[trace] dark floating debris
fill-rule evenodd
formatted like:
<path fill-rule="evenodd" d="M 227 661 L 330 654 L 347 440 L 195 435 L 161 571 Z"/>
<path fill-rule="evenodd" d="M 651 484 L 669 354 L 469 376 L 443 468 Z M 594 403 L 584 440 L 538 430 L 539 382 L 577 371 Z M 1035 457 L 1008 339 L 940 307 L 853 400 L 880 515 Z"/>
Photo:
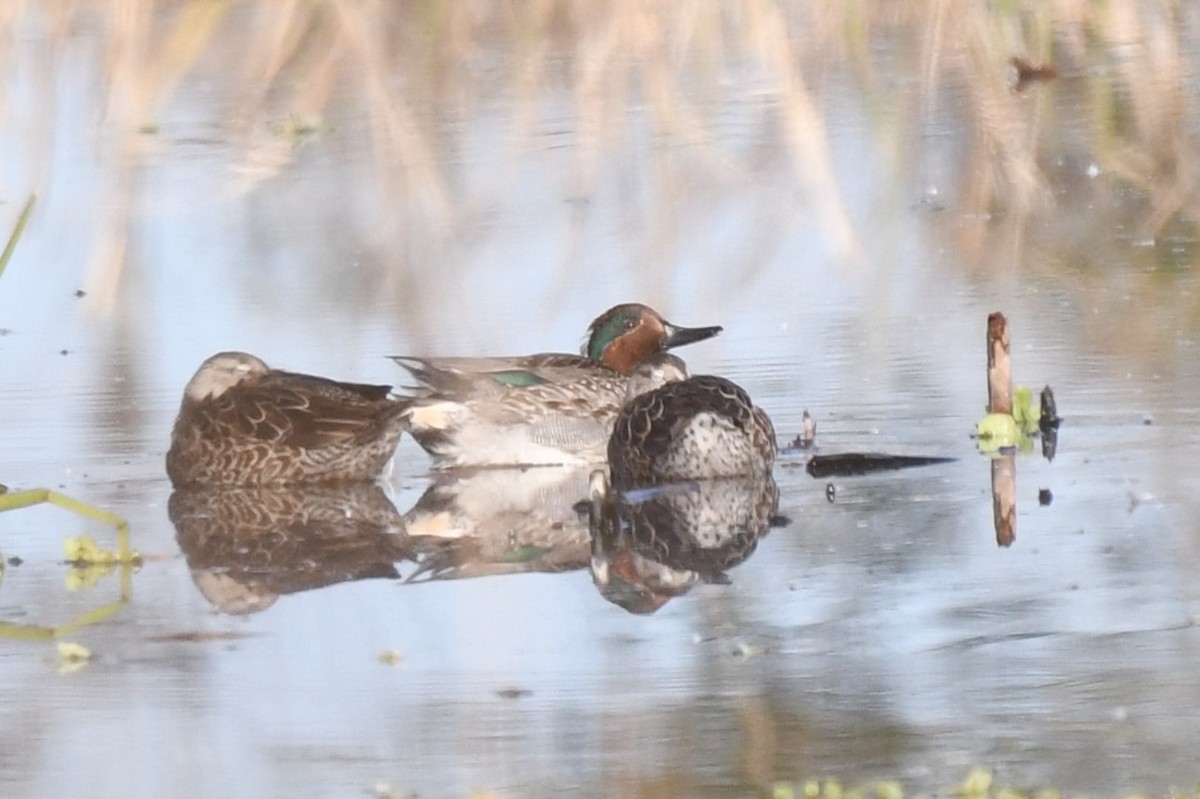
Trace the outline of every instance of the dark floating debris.
<path fill-rule="evenodd" d="M 81 298 L 86 297 L 87 293 L 84 289 L 79 289 L 75 291 L 74 296 L 77 298 Z"/>
<path fill-rule="evenodd" d="M 1051 506 L 1053 499 L 1053 495 L 1050 489 L 1042 488 L 1038 492 L 1038 501 L 1040 506 Z"/>
<path fill-rule="evenodd" d="M 152 636 L 144 640 L 159 643 L 203 643 L 236 641 L 256 637 L 255 633 L 232 631 L 219 631 L 197 630 L 195 631 L 185 631 Z"/>
<path fill-rule="evenodd" d="M 1040 396 L 1041 409 L 1041 413 L 1039 421 L 1039 426 L 1044 433 L 1048 429 L 1057 429 L 1063 420 L 1058 415 L 1054 395 L 1050 386 L 1046 385 L 1043 389 Z"/>
<path fill-rule="evenodd" d="M 1048 82 L 1058 77 L 1059 73 L 1057 67 L 1048 63 L 1035 64 L 1019 56 L 1013 56 L 1009 63 L 1015 70 L 1015 79 L 1012 83 L 1012 90 L 1017 93 L 1022 92 L 1032 84 L 1038 82 Z"/>
<path fill-rule="evenodd" d="M 816 428 L 816 424 L 808 409 L 804 409 L 802 417 L 802 423 L 803 427 L 802 432 L 795 437 L 789 444 L 787 448 L 793 450 L 809 450 L 813 448 L 815 442 Z"/>
<path fill-rule="evenodd" d="M 1043 389 L 1040 396 L 1041 407 L 1038 425 L 1042 441 L 1042 453 L 1047 461 L 1052 461 L 1056 453 L 1058 429 L 1063 419 L 1058 416 L 1054 396 L 1051 387 L 1047 384 Z"/>
<path fill-rule="evenodd" d="M 1041 432 L 1042 455 L 1048 461 L 1053 461 L 1056 454 L 1057 442 L 1057 428 L 1053 427 L 1049 427 Z"/>
<path fill-rule="evenodd" d="M 821 478 L 833 476 L 853 476 L 882 471 L 892 471 L 907 468 L 953 462 L 956 458 L 923 456 L 904 456 L 873 453 L 842 453 L 829 455 L 815 455 L 810 458 L 806 466 L 806 471 L 814 478 Z M 827 486 L 826 493 L 829 499 L 830 490 Z"/>
<path fill-rule="evenodd" d="M 825 491 L 825 497 L 829 503 L 833 503 L 836 498 L 836 487 L 832 482 L 826 484 Z"/>

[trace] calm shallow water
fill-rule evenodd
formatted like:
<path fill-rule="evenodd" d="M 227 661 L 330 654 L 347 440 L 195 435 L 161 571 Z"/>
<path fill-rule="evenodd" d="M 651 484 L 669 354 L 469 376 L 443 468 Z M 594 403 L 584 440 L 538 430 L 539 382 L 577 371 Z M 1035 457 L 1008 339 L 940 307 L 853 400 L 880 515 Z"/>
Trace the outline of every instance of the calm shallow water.
<path fill-rule="evenodd" d="M 145 108 L 122 93 L 129 77 L 98 17 L 17 16 L 0 135 L 4 159 L 0 209 L 7 229 L 30 191 L 40 194 L 34 216 L 1 283 L 0 480 L 14 488 L 53 487 L 126 516 L 145 563 L 133 579 L 132 601 L 109 620 L 69 636 L 95 653 L 82 671 L 57 674 L 52 643 L 16 640 L 0 644 L 0 780 L 6 796 L 93 796 L 368 795 L 383 783 L 401 794 L 756 796 L 783 782 L 830 776 L 853 783 L 889 777 L 926 792 L 955 785 L 974 765 L 994 769 L 1003 784 L 1114 794 L 1196 784 L 1200 645 L 1195 451 L 1199 430 L 1194 217 L 1185 205 L 1148 228 L 1170 198 L 1122 173 L 1124 156 L 1092 135 L 1093 89 L 1114 87 L 1143 123 L 1111 51 L 1076 51 L 1071 19 L 1052 16 L 1048 26 L 1064 75 L 1019 96 L 1002 86 L 1009 44 L 987 52 L 999 66 L 982 76 L 947 69 L 928 87 L 923 38 L 867 37 L 868 74 L 814 31 L 790 40 L 812 105 L 779 86 L 766 25 L 756 52 L 730 32 L 762 20 L 719 21 L 739 44 L 714 65 L 666 60 L 675 93 L 656 95 L 652 54 L 634 72 L 639 90 L 586 101 L 606 73 L 585 25 L 565 44 L 552 36 L 544 64 L 499 30 L 459 63 L 386 61 L 381 76 L 370 69 L 371 38 L 344 15 L 343 57 L 368 65 L 335 83 L 316 135 L 297 140 L 277 132 L 320 77 L 291 64 L 268 89 L 255 84 L 243 43 L 270 33 L 253 6 L 235 6 L 182 80 Z M 255 613 L 221 613 L 170 520 L 163 456 L 183 385 L 206 355 L 245 348 L 280 367 L 375 383 L 401 380 L 386 354 L 572 351 L 595 313 L 625 299 L 645 300 L 682 325 L 724 324 L 723 336 L 682 351 L 694 373 L 720 372 L 746 388 L 789 440 L 811 410 L 822 450 L 950 455 L 956 462 L 867 477 L 813 481 L 795 456 L 775 470 L 787 527 L 771 531 L 724 585 L 701 585 L 649 615 L 631 615 L 599 594 L 585 569 L 409 583 L 383 577 L 282 594 Z M 1054 387 L 1064 424 L 1055 461 L 1019 457 L 1017 543 L 995 546 L 988 463 L 968 437 L 985 404 L 984 319 L 997 308 L 1011 320 L 1016 381 Z M 0 620 L 52 625 L 118 598 L 116 574 L 86 592 L 64 590 L 63 537 L 112 534 L 55 508 L 0 513 L 0 552 L 23 559 L 0 582 Z M 999 182 L 992 205 L 978 201 L 971 182 L 1013 151 L 980 160 L 995 115 L 1033 143 L 1040 180 Z M 400 514 L 414 508 L 431 481 L 426 456 L 407 439 L 383 488 Z M 1196 40 L 1188 19 L 1177 20 L 1179 81 L 1194 95 Z M 1180 145 L 1174 175 L 1195 167 L 1195 148 Z M 823 132 L 827 158 L 813 155 L 806 120 Z M 1196 122 L 1182 111 L 1169 129 L 1188 141 Z M 513 64 L 545 70 L 529 86 Z M 407 42 L 397 22 L 379 40 Z M 395 648 L 404 658 L 392 667 L 377 656 Z M 984 76 L 1001 82 L 980 100 Z"/>

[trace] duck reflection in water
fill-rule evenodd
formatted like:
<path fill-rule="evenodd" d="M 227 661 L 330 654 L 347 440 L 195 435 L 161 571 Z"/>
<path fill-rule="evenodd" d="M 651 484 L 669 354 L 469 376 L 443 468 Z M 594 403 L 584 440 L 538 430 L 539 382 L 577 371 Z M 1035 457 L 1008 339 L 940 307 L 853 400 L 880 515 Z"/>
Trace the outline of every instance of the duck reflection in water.
<path fill-rule="evenodd" d="M 630 401 L 618 415 L 607 451 L 611 477 L 603 469 L 591 473 L 589 492 L 589 521 L 592 538 L 591 569 L 594 583 L 604 597 L 633 613 L 652 613 L 668 601 L 702 582 L 727 582 L 726 570 L 744 561 L 754 550 L 760 537 L 777 523 L 778 490 L 770 472 L 778 450 L 772 422 L 738 385 L 717 376 L 686 377 L 686 369 L 670 354 L 656 356 L 668 367 L 675 365 L 680 378 Z"/>
<path fill-rule="evenodd" d="M 418 568 L 407 581 L 446 580 L 528 572 L 559 572 L 586 568 L 591 549 L 586 510 L 581 513 L 577 503 L 587 496 L 590 467 L 543 467 L 528 469 L 485 469 L 442 472 L 404 519 Z"/>
<path fill-rule="evenodd" d="M 671 598 L 686 593 L 699 583 L 728 583 L 727 570 L 747 560 L 770 527 L 782 523 L 777 514 L 779 492 L 771 474 L 693 480 L 622 491 L 611 489 L 603 471 L 598 470 L 592 474 L 590 505 L 590 528 L 592 539 L 591 572 L 595 586 L 605 598 L 634 614 L 652 614 Z"/>
<path fill-rule="evenodd" d="M 281 595 L 362 579 L 399 577 L 395 564 L 408 556 L 408 542 L 402 519 L 379 486 L 363 483 L 328 486 L 261 488 L 206 488 L 175 491 L 169 500 L 169 514 L 197 588 L 218 611 L 231 614 L 248 614 L 265 610 Z"/>

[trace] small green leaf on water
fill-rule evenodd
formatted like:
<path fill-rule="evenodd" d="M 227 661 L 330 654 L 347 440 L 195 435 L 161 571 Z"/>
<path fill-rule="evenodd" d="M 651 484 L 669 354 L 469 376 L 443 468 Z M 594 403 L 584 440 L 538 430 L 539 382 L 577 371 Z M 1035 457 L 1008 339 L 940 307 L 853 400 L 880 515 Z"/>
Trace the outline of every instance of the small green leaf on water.
<path fill-rule="evenodd" d="M 794 799 L 795 795 L 794 791 L 790 783 L 784 782 L 776 782 L 772 788 L 772 799 Z"/>
<path fill-rule="evenodd" d="M 87 664 L 91 656 L 90 650 L 85 646 L 71 642 L 58 642 L 57 647 L 59 667 L 57 671 L 61 674 L 71 673 L 81 669 Z"/>
<path fill-rule="evenodd" d="M 123 562 L 137 565 L 140 561 L 140 554 L 135 550 L 129 550 L 126 555 L 126 560 L 122 562 L 122 556 L 111 550 L 103 549 L 89 536 L 84 535 L 77 538 L 71 537 L 64 539 L 64 552 L 69 563 L 78 566 L 112 566 Z"/>
<path fill-rule="evenodd" d="M 70 592 L 89 590 L 93 588 L 106 576 L 111 573 L 114 567 L 110 564 L 88 564 L 80 566 L 73 566 L 69 569 L 65 581 L 66 589 Z"/>
<path fill-rule="evenodd" d="M 897 781 L 887 780 L 880 780 L 876 786 L 876 792 L 879 799 L 903 799 L 904 793 L 903 787 Z"/>
<path fill-rule="evenodd" d="M 971 771 L 954 793 L 963 799 L 977 799 L 987 796 L 992 784 L 993 777 L 990 771 L 980 768 L 976 768 Z"/>
<path fill-rule="evenodd" d="M 1031 431 L 1036 428 L 1041 416 L 1041 407 L 1035 408 L 1032 404 L 1032 393 L 1027 387 L 1018 386 L 1015 393 L 1013 409 L 1014 420 L 1021 429 Z"/>
<path fill-rule="evenodd" d="M 77 538 L 69 537 L 64 540 L 64 551 L 68 561 L 75 564 L 103 564 L 115 562 L 117 557 L 113 552 L 101 549 L 91 537 L 85 535 Z"/>
<path fill-rule="evenodd" d="M 282 136 L 291 140 L 293 145 L 297 145 L 328 130 L 329 126 L 322 116 L 292 113 L 287 121 L 277 126 L 277 132 Z"/>
<path fill-rule="evenodd" d="M 404 654 L 398 649 L 392 648 L 383 651 L 378 656 L 378 660 L 385 665 L 392 666 L 398 666 L 404 659 Z"/>
<path fill-rule="evenodd" d="M 977 433 L 981 442 L 987 442 L 990 449 L 1016 446 L 1020 433 L 1015 419 L 1011 415 L 990 413 L 986 415 L 977 425 Z"/>
<path fill-rule="evenodd" d="M 325 121 L 321 115 L 311 114 L 303 114 L 293 113 L 290 118 L 290 129 L 293 135 L 299 136 L 315 134 L 325 129 Z"/>

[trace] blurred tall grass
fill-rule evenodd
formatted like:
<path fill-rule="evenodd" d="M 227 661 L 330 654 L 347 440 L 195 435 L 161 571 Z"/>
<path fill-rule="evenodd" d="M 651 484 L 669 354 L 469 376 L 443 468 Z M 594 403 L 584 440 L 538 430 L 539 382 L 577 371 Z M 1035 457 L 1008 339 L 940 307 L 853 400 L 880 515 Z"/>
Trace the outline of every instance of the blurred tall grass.
<path fill-rule="evenodd" d="M 686 234 L 668 208 L 695 173 L 735 183 L 782 169 L 793 179 L 836 259 L 862 263 L 864 231 L 853 223 L 833 163 L 825 97 L 830 86 L 854 86 L 874 123 L 870 132 L 916 200 L 953 212 L 930 216 L 930 226 L 968 271 L 1022 273 L 1045 261 L 1087 263 L 1098 239 L 1074 212 L 1085 206 L 1111 208 L 1111 224 L 1141 243 L 1148 270 L 1193 265 L 1196 254 L 1200 9 L 1174 0 L 1091 3 L 1075 0 L 848 0 L 838 3 L 682 0 L 470 2 L 349 0 L 41 0 L 0 6 L 0 45 L 36 31 L 52 42 L 49 66 L 82 34 L 97 44 L 98 93 L 112 196 L 87 285 L 102 307 L 112 302 L 122 278 L 139 166 L 170 154 L 171 138 L 159 136 L 159 121 L 182 95 L 203 93 L 213 135 L 231 143 L 230 192 L 251 193 L 294 167 L 298 143 L 334 120 L 353 120 L 370 157 L 382 212 L 373 221 L 381 249 L 399 253 L 415 236 L 450 242 L 474 225 L 501 185 L 471 190 L 456 172 L 463 150 L 486 145 L 502 165 L 547 142 L 556 126 L 566 129 L 573 167 L 560 177 L 566 197 L 587 197 L 618 151 L 636 136 L 650 141 L 644 179 L 661 209 L 651 221 L 665 242 Z M 1057 65 L 1058 81 L 1016 93 L 1009 61 L 1013 55 Z M 466 121 L 503 101 L 506 125 L 482 145 Z M 723 111 L 750 93 L 764 110 L 731 135 Z M 404 291 L 407 259 L 398 255 L 377 279 Z M 54 115 L 55 81 L 45 80 L 45 115 Z M 0 66 L 10 72 L 18 48 L 0 46 Z M 0 93 L 0 115 L 12 114 L 14 98 Z M 943 135 L 949 129 L 966 133 L 948 148 Z M 1083 109 L 1084 120 L 1064 118 L 1063 109 Z M 44 188 L 8 186 L 8 196 Z M 1078 271 L 1084 290 L 1092 271 Z"/>

